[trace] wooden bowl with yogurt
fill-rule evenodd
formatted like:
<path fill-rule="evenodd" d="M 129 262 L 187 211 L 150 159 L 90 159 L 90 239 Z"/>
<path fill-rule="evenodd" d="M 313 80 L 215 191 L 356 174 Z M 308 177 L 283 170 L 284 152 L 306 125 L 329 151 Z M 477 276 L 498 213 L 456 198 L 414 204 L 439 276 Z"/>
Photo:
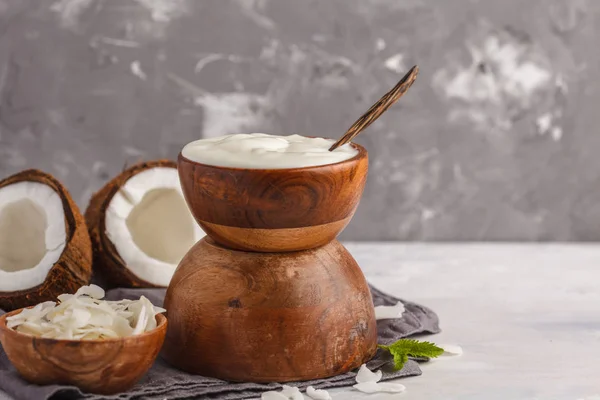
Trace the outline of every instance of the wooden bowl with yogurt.
<path fill-rule="evenodd" d="M 322 246 L 336 238 L 350 221 L 359 203 L 366 182 L 368 167 L 368 153 L 362 146 L 355 144 L 344 145 L 332 152 L 326 151 L 334 141 L 320 138 L 309 138 L 293 135 L 298 141 L 286 144 L 284 140 L 293 141 L 287 137 L 257 134 L 247 135 L 230 135 L 225 138 L 238 137 L 224 144 L 218 142 L 224 138 L 205 139 L 191 143 L 184 147 L 178 158 L 178 168 L 181 183 L 186 200 L 196 220 L 207 234 L 218 243 L 233 249 L 262 252 L 282 252 L 303 250 Z M 293 151 L 286 150 L 293 147 Z"/>
<path fill-rule="evenodd" d="M 61 384 L 74 385 L 85 392 L 109 395 L 126 391 L 133 387 L 151 367 L 163 344 L 167 328 L 167 318 L 161 314 L 156 315 L 157 328 L 134 336 L 94 340 L 64 340 L 41 337 L 19 332 L 8 327 L 6 319 L 21 312 L 22 308 L 0 316 L 0 341 L 8 358 L 23 378 L 28 381 L 40 385 Z"/>

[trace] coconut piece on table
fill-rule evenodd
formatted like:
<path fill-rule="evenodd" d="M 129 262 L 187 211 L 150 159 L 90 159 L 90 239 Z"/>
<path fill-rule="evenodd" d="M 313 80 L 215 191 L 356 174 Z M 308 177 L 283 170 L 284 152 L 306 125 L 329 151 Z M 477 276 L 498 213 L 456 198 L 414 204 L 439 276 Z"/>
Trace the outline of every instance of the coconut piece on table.
<path fill-rule="evenodd" d="M 331 396 L 329 394 L 326 390 L 320 389 L 316 389 L 312 386 L 309 386 L 306 390 L 306 392 L 307 396 L 314 400 L 332 400 Z"/>
<path fill-rule="evenodd" d="M 85 214 L 93 245 L 95 265 L 110 286 L 133 287 L 167 287 L 179 262 L 191 247 L 205 235 L 194 219 L 184 199 L 175 162 L 167 160 L 159 160 L 137 164 L 125 170 L 109 182 L 99 191 L 93 195 Z"/>
<path fill-rule="evenodd" d="M 303 400 L 304 397 L 298 388 L 293 386 L 286 385 L 282 385 L 282 391 L 271 391 L 263 392 L 261 396 L 261 400 Z"/>
<path fill-rule="evenodd" d="M 293 386 L 285 385 L 284 386 L 283 384 L 281 393 L 287 398 L 291 400 L 303 400 L 304 398 L 302 394 L 298 388 Z"/>
<path fill-rule="evenodd" d="M 384 382 L 378 382 L 370 381 L 353 385 L 354 388 L 364 393 L 368 394 L 381 392 L 392 393 L 398 393 L 402 392 L 406 390 L 405 386 L 401 384 L 390 383 Z"/>
<path fill-rule="evenodd" d="M 0 181 L 0 308 L 8 311 L 56 299 L 60 293 L 73 293 L 80 287 L 89 283 L 92 269 L 92 250 L 89 236 L 84 219 L 66 188 L 52 176 L 41 171 L 30 169 L 14 175 Z"/>
<path fill-rule="evenodd" d="M 460 346 L 452 344 L 439 344 L 441 345 L 436 345 L 444 350 L 444 352 L 440 358 L 442 358 L 450 356 L 459 356 L 463 354 L 463 350 Z"/>
<path fill-rule="evenodd" d="M 366 364 L 362 364 L 355 378 L 357 384 L 353 385 L 354 388 L 364 393 L 374 393 L 381 392 L 396 393 L 404 391 L 405 389 L 404 385 L 392 383 L 380 382 L 382 375 L 382 371 L 380 370 L 373 372 L 366 367 Z"/>
<path fill-rule="evenodd" d="M 271 391 L 266 391 L 268 392 L 263 392 L 261 395 L 261 400 L 288 400 L 290 399 L 281 393 L 283 392 Z"/>
<path fill-rule="evenodd" d="M 380 370 L 373 372 L 367 368 L 366 364 L 362 364 L 355 378 L 356 382 L 360 384 L 360 383 L 373 382 L 379 382 L 382 378 L 382 371 Z"/>
<path fill-rule="evenodd" d="M 375 314 L 376 320 L 389 319 L 394 319 L 401 318 L 405 311 L 405 307 L 402 302 L 398 301 L 395 305 L 391 306 L 380 305 L 375 307 Z"/>

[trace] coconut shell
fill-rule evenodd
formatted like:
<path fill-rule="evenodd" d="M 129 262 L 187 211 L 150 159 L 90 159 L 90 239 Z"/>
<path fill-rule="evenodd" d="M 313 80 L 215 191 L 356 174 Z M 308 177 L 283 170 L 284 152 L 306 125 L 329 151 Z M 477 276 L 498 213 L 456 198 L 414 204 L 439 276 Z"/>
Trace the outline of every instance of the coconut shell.
<path fill-rule="evenodd" d="M 59 259 L 50 270 L 43 283 L 30 289 L 11 292 L 0 292 L 0 308 L 7 311 L 34 305 L 44 301 L 56 301 L 57 296 L 64 293 L 73 293 L 82 286 L 89 284 L 92 271 L 92 249 L 90 239 L 83 216 L 67 190 L 58 180 L 49 174 L 33 169 L 24 171 L 0 181 L 0 189 L 11 184 L 24 181 L 37 182 L 47 185 L 56 191 L 61 198 L 64 212 L 67 242 Z"/>
<path fill-rule="evenodd" d="M 114 245 L 107 236 L 105 227 L 106 211 L 113 197 L 128 180 L 135 175 L 146 170 L 159 167 L 178 168 L 174 161 L 162 159 L 158 160 L 138 163 L 124 170 L 93 195 L 85 213 L 85 217 L 93 247 L 95 275 L 108 287 L 153 288 L 157 286 L 141 279 L 127 269 L 126 264 L 117 251 Z"/>

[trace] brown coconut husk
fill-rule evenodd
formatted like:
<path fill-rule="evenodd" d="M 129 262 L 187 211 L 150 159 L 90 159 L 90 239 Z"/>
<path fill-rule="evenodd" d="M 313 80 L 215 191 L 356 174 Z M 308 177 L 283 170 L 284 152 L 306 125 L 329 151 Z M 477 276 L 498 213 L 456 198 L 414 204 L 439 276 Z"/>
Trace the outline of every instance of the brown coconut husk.
<path fill-rule="evenodd" d="M 85 217 L 92 243 L 94 257 L 95 275 L 108 287 L 154 288 L 159 287 L 141 279 L 128 270 L 126 264 L 117 251 L 114 245 L 106 235 L 105 223 L 106 211 L 111 200 L 128 179 L 139 173 L 149 169 L 160 167 L 177 168 L 177 164 L 170 160 L 163 159 L 159 160 L 138 163 L 124 170 L 93 195 L 85 213 Z"/>
<path fill-rule="evenodd" d="M 92 271 L 92 248 L 85 221 L 80 211 L 67 190 L 58 180 L 51 175 L 35 169 L 29 169 L 0 181 L 0 189 L 14 183 L 26 181 L 37 182 L 47 185 L 56 191 L 62 200 L 65 220 L 67 242 L 59 259 L 50 270 L 42 284 L 25 290 L 10 292 L 0 292 L 0 308 L 7 311 L 34 305 L 46 301 L 56 301 L 58 295 L 65 293 L 73 293 L 82 286 L 89 284 Z"/>

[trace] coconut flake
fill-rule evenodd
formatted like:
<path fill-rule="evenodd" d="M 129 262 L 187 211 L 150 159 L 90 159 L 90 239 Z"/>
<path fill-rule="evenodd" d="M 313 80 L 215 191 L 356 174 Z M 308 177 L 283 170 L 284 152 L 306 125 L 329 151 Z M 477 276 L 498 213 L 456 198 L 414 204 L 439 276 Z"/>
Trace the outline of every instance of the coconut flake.
<path fill-rule="evenodd" d="M 373 372 L 367 368 L 366 364 L 362 364 L 355 378 L 356 382 L 360 384 L 360 383 L 373 382 L 379 382 L 382 377 L 382 371 L 380 370 Z"/>
<path fill-rule="evenodd" d="M 354 384 L 353 386 L 354 388 L 364 393 L 370 394 L 379 392 L 396 393 L 402 392 L 406 390 L 405 386 L 401 384 L 389 383 L 380 383 L 372 381 Z"/>
<path fill-rule="evenodd" d="M 312 386 L 310 386 L 306 389 L 306 393 L 311 399 L 318 400 L 330 400 L 332 399 L 328 392 L 326 390 L 320 389 L 316 389 Z"/>
<path fill-rule="evenodd" d="M 261 396 L 261 400 L 289 400 L 289 398 L 285 396 L 280 392 L 272 391 L 266 391 L 268 392 L 263 392 Z"/>
<path fill-rule="evenodd" d="M 134 329 L 133 331 L 133 335 L 136 335 L 142 333 L 145 328 L 147 321 L 147 309 L 145 305 L 141 305 L 141 310 L 137 318 L 136 324 Z"/>
<path fill-rule="evenodd" d="M 77 309 L 73 309 L 70 320 L 70 326 L 76 329 L 85 327 L 88 323 L 91 317 L 92 313 L 86 309 L 81 308 Z"/>
<path fill-rule="evenodd" d="M 121 316 L 117 316 L 113 321 L 111 328 L 119 337 L 129 336 L 133 335 L 134 330 L 129 323 L 127 319 Z"/>
<path fill-rule="evenodd" d="M 95 285 L 81 287 L 74 295 L 64 294 L 58 296 L 59 303 L 45 302 L 28 309 L 24 309 L 20 313 L 7 318 L 7 326 L 20 332 L 48 338 L 86 340 L 124 337 L 139 334 L 154 329 L 157 325 L 155 315 L 166 310 L 154 306 L 146 297 L 141 296 L 139 300 L 106 301 L 101 299 L 106 295 L 103 289 Z"/>
<path fill-rule="evenodd" d="M 57 298 L 61 303 L 63 303 L 67 301 L 75 295 L 69 294 L 60 294 L 62 295 L 58 295 Z"/>
<path fill-rule="evenodd" d="M 25 309 L 20 313 L 6 318 L 7 323 L 7 327 L 11 329 L 27 321 L 34 321 L 44 317 L 52 310 L 56 303 L 55 302 L 47 301 L 48 302 L 41 303 L 32 308 Z"/>
<path fill-rule="evenodd" d="M 444 344 L 440 345 L 436 345 L 444 350 L 444 352 L 441 356 L 458 356 L 463 354 L 463 350 L 460 346 L 456 345 L 448 344 Z"/>
<path fill-rule="evenodd" d="M 304 398 L 300 391 L 297 387 L 286 385 L 282 385 L 282 391 L 279 392 L 275 391 L 270 391 L 262 393 L 261 398 L 263 400 L 303 400 Z"/>
<path fill-rule="evenodd" d="M 375 306 L 375 314 L 376 320 L 387 319 L 394 319 L 401 318 L 403 313 L 405 312 L 405 307 L 402 302 L 398 302 L 392 306 Z"/>
<path fill-rule="evenodd" d="M 378 385 L 380 389 L 381 392 L 394 393 L 404 392 L 406 389 L 405 385 L 395 383 L 383 382 L 379 382 Z"/>
<path fill-rule="evenodd" d="M 282 391 L 281 393 L 289 399 L 292 400 L 303 400 L 304 398 L 302 394 L 298 388 L 293 386 L 283 385 L 282 387 Z"/>
<path fill-rule="evenodd" d="M 380 391 L 380 389 L 378 383 L 374 381 L 366 381 L 368 382 L 358 383 L 352 386 L 354 387 L 354 388 L 364 393 L 376 393 Z"/>
<path fill-rule="evenodd" d="M 384 383 L 380 383 L 382 376 L 382 371 L 380 370 L 373 372 L 368 369 L 364 363 L 360 368 L 355 378 L 357 383 L 353 387 L 362 392 L 367 393 L 387 392 L 391 393 L 404 392 L 405 388 L 402 384 Z"/>
<path fill-rule="evenodd" d="M 91 325 L 101 327 L 109 327 L 114 325 L 117 319 L 123 320 L 124 322 L 128 324 L 126 319 L 119 315 L 111 315 L 100 310 L 93 308 L 89 309 L 91 316 L 88 323 Z"/>
<path fill-rule="evenodd" d="M 73 297 L 77 297 L 82 295 L 86 295 L 92 298 L 96 299 L 100 299 L 104 298 L 105 294 L 105 290 L 100 287 L 94 284 L 90 284 L 90 285 L 79 288 Z"/>

